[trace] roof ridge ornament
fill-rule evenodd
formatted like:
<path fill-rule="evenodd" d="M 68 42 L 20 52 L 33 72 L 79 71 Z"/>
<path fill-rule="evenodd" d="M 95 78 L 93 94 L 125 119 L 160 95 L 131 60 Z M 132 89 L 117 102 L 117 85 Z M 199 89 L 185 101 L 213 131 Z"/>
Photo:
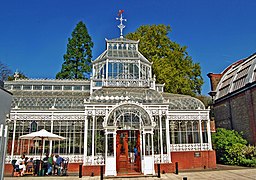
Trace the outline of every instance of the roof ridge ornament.
<path fill-rule="evenodd" d="M 115 19 L 120 21 L 120 25 L 119 23 L 118 27 L 120 30 L 120 38 L 123 38 L 123 30 L 125 27 L 125 25 L 123 25 L 123 21 L 127 21 L 127 19 L 123 19 L 122 14 L 124 11 L 125 10 L 119 10 L 118 12 L 118 16 L 121 18 L 117 18 Z"/>
<path fill-rule="evenodd" d="M 17 69 L 14 74 L 14 78 L 15 82 L 19 77 L 19 73 Z"/>

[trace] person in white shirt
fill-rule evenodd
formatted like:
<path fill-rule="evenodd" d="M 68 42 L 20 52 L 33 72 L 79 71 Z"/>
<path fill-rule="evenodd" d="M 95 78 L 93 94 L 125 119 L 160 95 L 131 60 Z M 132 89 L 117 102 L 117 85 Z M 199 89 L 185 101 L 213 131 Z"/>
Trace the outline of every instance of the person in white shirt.
<path fill-rule="evenodd" d="M 21 172 L 21 176 L 23 176 L 26 169 L 25 160 L 25 155 L 23 154 L 16 162 L 16 163 L 14 164 L 19 166 L 19 169 L 23 170 Z"/>

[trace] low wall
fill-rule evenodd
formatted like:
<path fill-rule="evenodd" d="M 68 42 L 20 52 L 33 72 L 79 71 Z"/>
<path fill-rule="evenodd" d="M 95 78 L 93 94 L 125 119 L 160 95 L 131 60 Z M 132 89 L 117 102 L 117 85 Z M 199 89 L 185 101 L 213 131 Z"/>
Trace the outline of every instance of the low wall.
<path fill-rule="evenodd" d="M 216 168 L 216 155 L 214 150 L 210 151 L 200 151 L 182 152 L 172 152 L 171 155 L 172 162 L 174 165 L 177 161 L 179 170 L 190 169 L 212 169 Z"/>

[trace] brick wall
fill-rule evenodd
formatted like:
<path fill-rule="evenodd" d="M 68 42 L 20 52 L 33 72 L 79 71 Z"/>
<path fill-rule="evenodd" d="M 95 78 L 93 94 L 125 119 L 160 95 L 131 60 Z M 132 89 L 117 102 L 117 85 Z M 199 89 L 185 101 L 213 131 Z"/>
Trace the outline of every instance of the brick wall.
<path fill-rule="evenodd" d="M 160 164 L 160 173 L 174 173 L 175 171 L 175 164 L 173 163 L 166 163 L 164 164 Z M 155 174 L 156 173 L 158 172 L 158 168 L 156 163 L 154 166 L 155 170 Z"/>
<path fill-rule="evenodd" d="M 250 138 L 250 126 L 249 121 L 250 123 L 249 116 L 248 112 L 249 113 L 248 109 L 249 103 L 247 100 L 247 95 L 249 94 L 243 93 L 240 94 L 230 99 L 231 110 L 232 122 L 232 129 L 234 129 L 239 132 L 243 132 L 244 137 L 249 140 Z"/>
<path fill-rule="evenodd" d="M 256 144 L 256 87 L 253 88 L 248 90 L 247 90 L 229 98 L 224 99 L 226 100 L 219 101 L 215 104 L 214 108 L 215 122 L 216 128 L 221 127 L 229 129 L 233 129 L 239 132 L 243 132 L 243 136 L 248 140 L 250 144 Z"/>
<path fill-rule="evenodd" d="M 215 124 L 216 128 L 222 127 L 224 128 L 231 129 L 230 115 L 229 112 L 229 105 L 228 101 L 224 101 L 224 102 L 219 103 L 214 106 L 214 114 Z"/>
<path fill-rule="evenodd" d="M 216 168 L 216 158 L 215 151 L 197 151 L 197 152 L 192 151 L 190 152 L 172 152 L 171 154 L 172 162 L 174 165 L 177 161 L 178 162 L 178 166 L 180 170 L 189 169 L 202 169 L 207 168 L 205 169 L 212 168 Z M 195 154 L 196 153 L 196 155 L 200 154 L 200 157 L 196 157 Z"/>

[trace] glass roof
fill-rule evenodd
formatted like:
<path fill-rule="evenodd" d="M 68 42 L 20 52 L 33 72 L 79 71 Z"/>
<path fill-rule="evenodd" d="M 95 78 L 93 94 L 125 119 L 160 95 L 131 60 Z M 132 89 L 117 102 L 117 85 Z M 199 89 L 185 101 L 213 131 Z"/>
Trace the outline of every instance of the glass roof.
<path fill-rule="evenodd" d="M 216 100 L 242 88 L 251 83 L 255 83 L 256 81 L 256 53 L 246 58 L 236 62 L 231 65 L 223 72 L 222 77 L 216 89 L 216 95 L 215 100 Z"/>
<path fill-rule="evenodd" d="M 13 95 L 12 108 L 16 108 L 30 110 L 48 110 L 51 108 L 62 110 L 84 110 L 84 100 L 88 95 L 89 97 L 89 93 L 83 92 L 65 92 L 57 91 L 59 92 L 47 91 L 12 91 Z"/>
<path fill-rule="evenodd" d="M 135 50 L 124 50 L 110 49 L 109 51 L 108 49 L 107 56 L 112 59 L 113 58 L 138 58 L 139 56 L 137 51 Z"/>
<path fill-rule="evenodd" d="M 112 60 L 124 60 L 122 59 L 131 60 L 141 60 L 146 63 L 148 64 L 152 64 L 138 51 L 138 45 L 139 41 L 135 41 L 123 38 L 115 38 L 117 39 L 107 40 L 106 41 L 107 45 L 107 49 L 93 61 L 93 64 L 103 61 L 107 59 Z"/>
<path fill-rule="evenodd" d="M 126 88 L 118 87 L 114 88 L 110 87 L 104 87 L 100 89 L 95 91 L 90 97 L 90 102 L 99 103 L 118 103 L 121 101 L 132 101 L 140 103 L 148 103 L 152 104 L 163 103 L 167 101 L 168 101 L 169 106 L 169 110 L 192 110 L 205 109 L 205 107 L 203 103 L 198 99 L 190 96 L 184 95 L 165 93 L 160 93 L 154 90 L 147 88 Z"/>
<path fill-rule="evenodd" d="M 205 107 L 203 103 L 198 99 L 190 96 L 184 95 L 175 94 L 167 93 L 162 93 L 164 99 L 169 101 L 169 110 L 192 110 L 205 109 Z"/>
<path fill-rule="evenodd" d="M 103 87 L 103 88 L 96 90 L 91 94 L 87 91 L 83 91 L 79 90 L 75 91 L 65 90 L 60 91 L 52 90 L 14 90 L 10 91 L 13 95 L 12 108 L 16 108 L 28 110 L 48 110 L 52 108 L 59 110 L 84 110 L 84 100 L 86 99 L 88 103 L 93 104 L 114 104 L 119 103 L 123 101 L 132 101 L 132 102 L 156 105 L 159 104 L 169 104 L 169 110 L 192 110 L 205 109 L 204 104 L 199 100 L 193 97 L 188 96 L 184 95 L 165 93 L 161 93 L 155 90 L 149 88 L 143 87 Z"/>
<path fill-rule="evenodd" d="M 107 42 L 124 42 L 133 43 L 137 43 L 140 41 L 136 41 L 124 38 L 113 38 L 115 39 L 108 40 L 106 39 Z"/>

